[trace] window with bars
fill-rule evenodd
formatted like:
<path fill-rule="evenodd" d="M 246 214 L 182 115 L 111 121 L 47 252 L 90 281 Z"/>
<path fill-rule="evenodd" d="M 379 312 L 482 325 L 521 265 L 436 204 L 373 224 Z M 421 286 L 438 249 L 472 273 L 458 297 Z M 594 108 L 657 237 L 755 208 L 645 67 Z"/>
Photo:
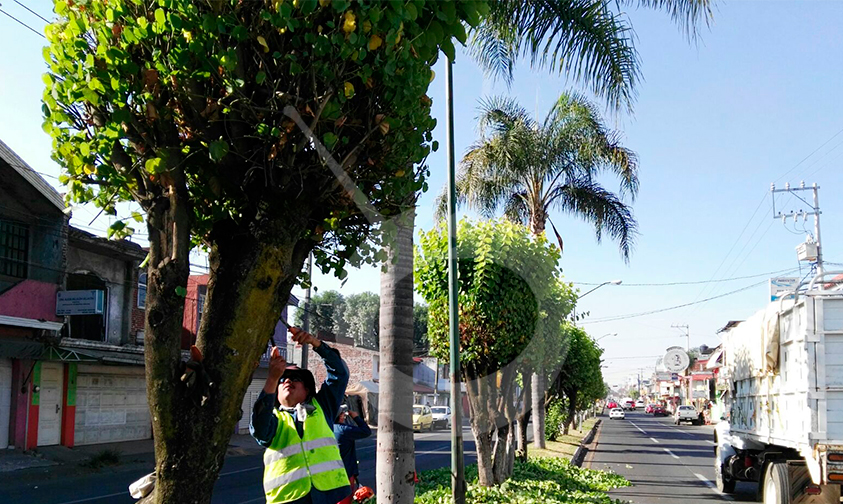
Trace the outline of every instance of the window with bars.
<path fill-rule="evenodd" d="M 4 220 L 0 220 L 0 275 L 4 275 L 19 278 L 26 278 L 28 269 L 28 254 L 29 244 L 28 229 L 26 225 L 21 223 Z"/>
<path fill-rule="evenodd" d="M 138 286 L 137 309 L 145 309 L 145 301 L 147 290 L 147 272 L 141 272 L 138 276 Z"/>

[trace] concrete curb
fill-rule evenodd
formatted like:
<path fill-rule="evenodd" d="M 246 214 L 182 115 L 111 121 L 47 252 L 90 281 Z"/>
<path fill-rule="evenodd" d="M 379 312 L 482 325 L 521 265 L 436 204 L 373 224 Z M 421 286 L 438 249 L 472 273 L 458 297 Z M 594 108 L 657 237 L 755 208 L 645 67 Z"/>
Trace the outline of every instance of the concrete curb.
<path fill-rule="evenodd" d="M 602 419 L 598 419 L 595 424 L 582 440 L 579 446 L 573 455 L 571 461 L 572 464 L 576 466 L 581 467 L 588 451 L 587 445 L 591 443 L 598 429 L 602 423 Z"/>

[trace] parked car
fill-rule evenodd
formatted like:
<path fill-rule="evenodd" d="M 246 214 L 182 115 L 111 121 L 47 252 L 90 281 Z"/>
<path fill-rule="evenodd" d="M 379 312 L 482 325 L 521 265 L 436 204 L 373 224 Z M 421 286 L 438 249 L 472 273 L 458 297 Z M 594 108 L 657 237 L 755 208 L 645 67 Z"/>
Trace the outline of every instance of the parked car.
<path fill-rule="evenodd" d="M 648 404 L 645 408 L 644 412 L 649 414 L 653 412 L 654 405 L 652 404 Z"/>
<path fill-rule="evenodd" d="M 701 425 L 701 416 L 694 406 L 686 405 L 680 405 L 677 409 L 674 418 L 675 425 L 678 425 L 682 422 L 689 422 L 695 425 Z"/>
<path fill-rule="evenodd" d="M 434 428 L 450 428 L 452 423 L 451 411 L 449 407 L 445 406 L 432 406 L 431 409 L 433 417 L 433 424 Z"/>
<path fill-rule="evenodd" d="M 612 419 L 625 419 L 625 414 L 623 409 L 618 407 L 611 409 L 609 413 L 609 418 Z"/>
<path fill-rule="evenodd" d="M 413 405 L 413 431 L 422 431 L 426 429 L 432 432 L 433 428 L 433 415 L 430 407 L 425 405 Z"/>
<path fill-rule="evenodd" d="M 669 416 L 669 414 L 662 405 L 657 405 L 652 408 L 652 414 L 655 416 Z"/>

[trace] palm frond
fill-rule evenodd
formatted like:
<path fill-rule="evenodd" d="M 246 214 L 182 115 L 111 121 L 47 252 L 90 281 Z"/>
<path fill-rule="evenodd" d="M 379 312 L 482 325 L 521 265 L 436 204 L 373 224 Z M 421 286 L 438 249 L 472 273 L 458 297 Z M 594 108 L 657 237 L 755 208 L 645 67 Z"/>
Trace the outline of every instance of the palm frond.
<path fill-rule="evenodd" d="M 525 225 L 528 223 L 530 215 L 528 205 L 526 200 L 527 196 L 525 192 L 515 192 L 510 195 L 504 207 L 503 214 L 506 219 Z"/>
<path fill-rule="evenodd" d="M 631 208 L 618 199 L 614 194 L 593 181 L 587 180 L 571 180 L 568 184 L 555 187 L 552 192 L 550 199 L 550 205 L 557 210 L 577 216 L 586 221 L 594 224 L 596 239 L 600 244 L 604 232 L 617 242 L 624 261 L 628 263 L 633 248 L 638 225 L 632 213 Z"/>
<path fill-rule="evenodd" d="M 696 40 L 698 33 L 698 25 L 701 21 L 708 27 L 713 17 L 710 0 L 617 0 L 619 5 L 633 5 L 650 9 L 666 11 L 674 22 L 678 25 L 681 31 L 692 41 Z"/>
<path fill-rule="evenodd" d="M 469 54 L 484 71 L 485 76 L 495 80 L 502 79 L 508 86 L 512 83 L 517 56 L 514 52 L 511 37 L 501 31 L 501 27 L 497 27 L 487 24 L 483 24 L 471 30 L 468 47 Z"/>

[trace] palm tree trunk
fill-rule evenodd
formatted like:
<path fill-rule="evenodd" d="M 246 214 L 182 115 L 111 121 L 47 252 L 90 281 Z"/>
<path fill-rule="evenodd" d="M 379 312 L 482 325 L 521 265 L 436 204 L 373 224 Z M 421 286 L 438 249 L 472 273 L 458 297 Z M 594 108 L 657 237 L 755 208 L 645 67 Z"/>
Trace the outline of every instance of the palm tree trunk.
<path fill-rule="evenodd" d="M 378 424 L 377 473 L 378 502 L 392 504 L 412 504 L 414 499 L 414 486 L 415 459 L 412 423 L 413 387 L 412 353 L 413 349 L 413 231 L 415 212 L 410 210 L 404 220 L 399 222 L 396 241 L 388 249 L 388 270 L 381 274 L 379 347 L 381 364 Z"/>
<path fill-rule="evenodd" d="M 531 375 L 532 391 L 532 410 L 533 428 L 534 446 L 538 449 L 543 449 L 546 447 L 545 440 L 545 429 L 546 411 L 543 404 L 543 400 L 545 393 L 545 382 L 544 371 L 537 367 L 535 372 Z M 530 220 L 530 227 L 531 231 L 534 236 L 539 236 L 543 234 L 545 229 L 547 216 L 542 209 L 532 209 Z"/>

